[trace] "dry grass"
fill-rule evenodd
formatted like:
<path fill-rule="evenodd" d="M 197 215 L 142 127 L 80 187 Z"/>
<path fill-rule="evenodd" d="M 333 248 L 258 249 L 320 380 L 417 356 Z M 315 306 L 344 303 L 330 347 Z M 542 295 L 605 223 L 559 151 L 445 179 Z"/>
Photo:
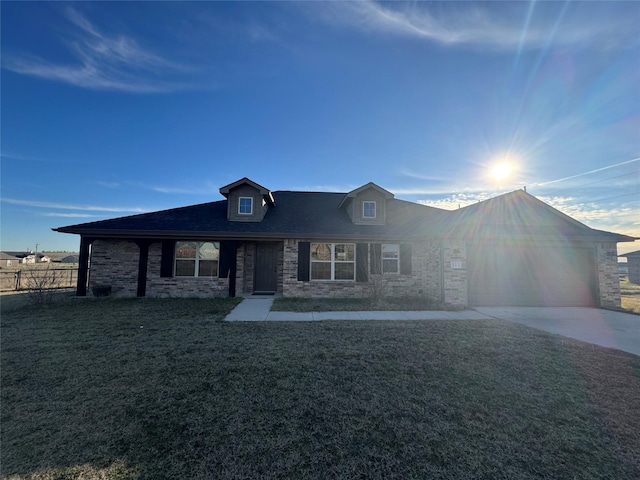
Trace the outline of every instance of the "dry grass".
<path fill-rule="evenodd" d="M 386 297 L 374 303 L 370 298 L 334 299 L 310 298 L 275 298 L 272 308 L 273 311 L 313 312 L 332 311 L 406 311 L 439 310 L 459 311 L 464 309 L 463 308 L 434 301 L 426 297 Z"/>
<path fill-rule="evenodd" d="M 505 321 L 256 323 L 219 323 L 236 300 L 154 300 L 74 299 L 45 308 L 20 308 L 2 312 L 1 476 L 14 479 L 304 478 L 437 478 L 640 478 L 640 359 L 635 356 L 558 337 Z"/>
<path fill-rule="evenodd" d="M 640 314 L 640 285 L 631 283 L 626 278 L 620 281 L 621 291 L 621 300 L 622 308 L 631 312 L 635 313 Z"/>

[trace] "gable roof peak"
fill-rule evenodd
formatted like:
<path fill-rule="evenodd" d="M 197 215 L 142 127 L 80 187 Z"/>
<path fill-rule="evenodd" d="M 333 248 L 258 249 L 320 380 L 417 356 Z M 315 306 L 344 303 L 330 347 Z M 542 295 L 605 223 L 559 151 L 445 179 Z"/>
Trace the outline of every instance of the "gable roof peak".
<path fill-rule="evenodd" d="M 355 198 L 359 194 L 364 191 L 368 189 L 372 189 L 377 191 L 382 194 L 383 194 L 386 199 L 394 199 L 394 194 L 372 182 L 370 182 L 349 192 L 345 195 L 342 201 L 339 206 L 339 208 L 350 198 Z"/>
<path fill-rule="evenodd" d="M 243 178 L 224 186 L 219 189 L 219 192 L 226 198 L 228 198 L 230 191 L 242 185 L 248 185 L 256 189 L 272 207 L 275 203 L 271 191 L 265 187 L 253 181 L 247 177 L 243 177 Z"/>
<path fill-rule="evenodd" d="M 225 186 L 219 188 L 220 193 L 226 197 L 227 197 L 229 192 L 233 189 L 244 184 L 247 184 L 260 191 L 262 195 L 270 194 L 270 191 L 265 187 L 253 181 L 247 177 L 242 178 Z"/>

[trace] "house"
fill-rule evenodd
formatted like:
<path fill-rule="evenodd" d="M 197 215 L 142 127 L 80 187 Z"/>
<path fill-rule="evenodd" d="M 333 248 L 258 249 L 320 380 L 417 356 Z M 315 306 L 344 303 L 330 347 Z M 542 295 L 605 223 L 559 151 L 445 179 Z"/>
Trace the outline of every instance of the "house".
<path fill-rule="evenodd" d="M 626 262 L 620 262 L 619 260 L 618 265 L 618 269 L 620 278 L 626 278 L 628 275 L 628 263 Z"/>
<path fill-rule="evenodd" d="M 11 254 L 4 252 L 0 252 L 0 266 L 3 267 L 16 267 L 20 264 L 20 259 L 17 257 Z"/>
<path fill-rule="evenodd" d="M 620 297 L 616 252 L 617 242 L 634 241 L 633 237 L 592 229 L 556 210 L 521 189 L 452 212 L 396 199 L 392 193 L 370 182 L 348 193 L 272 191 L 246 177 L 219 189 L 224 200 L 156 212 L 57 228 L 55 231 L 81 235 L 77 295 L 86 295 L 86 286 L 109 286 L 114 295 L 163 297 L 226 296 L 280 292 L 284 297 L 366 297 L 377 280 L 384 279 L 387 295 L 422 296 L 457 305 L 578 305 L 619 307 Z M 86 267 L 91 260 L 90 279 Z"/>
<path fill-rule="evenodd" d="M 627 268 L 629 283 L 640 284 L 640 250 L 632 252 L 625 254 L 619 256 L 627 258 Z"/>
<path fill-rule="evenodd" d="M 21 263 L 25 264 L 46 263 L 50 263 L 51 259 L 47 256 L 41 253 L 35 254 L 32 253 L 25 256 L 21 259 Z M 37 262 L 36 259 L 36 255 L 37 257 Z"/>

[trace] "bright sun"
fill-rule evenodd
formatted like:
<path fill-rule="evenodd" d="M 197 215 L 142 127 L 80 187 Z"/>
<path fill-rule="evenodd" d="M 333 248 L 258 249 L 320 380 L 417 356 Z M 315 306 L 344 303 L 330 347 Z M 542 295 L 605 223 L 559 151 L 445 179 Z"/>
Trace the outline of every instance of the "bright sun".
<path fill-rule="evenodd" d="M 511 163 L 506 162 L 502 162 L 494 166 L 492 170 L 492 175 L 494 179 L 499 180 L 503 180 L 509 177 L 513 171 L 513 167 Z"/>

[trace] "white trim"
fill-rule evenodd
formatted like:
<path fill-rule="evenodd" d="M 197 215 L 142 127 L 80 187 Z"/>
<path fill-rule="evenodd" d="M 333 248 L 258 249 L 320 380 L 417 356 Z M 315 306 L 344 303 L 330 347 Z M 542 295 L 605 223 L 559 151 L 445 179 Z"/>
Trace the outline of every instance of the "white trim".
<path fill-rule="evenodd" d="M 348 282 L 355 281 L 356 277 L 356 244 L 349 242 L 310 242 L 310 260 L 309 280 L 314 282 L 319 281 L 346 281 Z M 327 244 L 330 248 L 330 260 L 313 260 L 313 255 L 312 248 L 314 244 Z M 335 249 L 336 245 L 353 245 L 353 261 L 349 260 L 345 261 L 336 259 L 336 254 Z M 343 279 L 335 279 L 335 270 L 336 264 L 353 264 L 353 278 Z M 313 263 L 320 264 L 330 264 L 330 278 L 326 279 L 313 279 Z"/>
<path fill-rule="evenodd" d="M 238 214 L 241 215 L 252 215 L 253 213 L 253 197 L 239 197 L 238 204 Z M 250 212 L 241 212 L 241 204 L 243 199 L 247 199 L 250 200 Z"/>
<path fill-rule="evenodd" d="M 365 219 L 375 219 L 377 216 L 377 208 L 376 201 L 366 201 L 366 200 L 362 202 L 362 218 Z M 373 204 L 373 211 L 374 215 L 370 216 L 365 214 L 365 205 L 367 205 L 368 204 Z"/>
<path fill-rule="evenodd" d="M 395 243 L 391 244 L 382 244 L 381 247 L 381 266 L 380 264 L 382 274 L 400 274 L 400 244 Z M 384 254 L 385 246 L 392 246 L 397 247 L 397 258 L 385 258 Z M 385 272 L 384 266 L 385 260 L 389 261 L 394 260 L 397 264 L 397 270 L 394 272 Z"/>
<path fill-rule="evenodd" d="M 219 278 L 220 256 L 220 243 L 216 241 L 206 241 L 202 242 L 189 240 L 181 240 L 175 242 L 174 251 L 173 276 L 177 278 Z M 195 257 L 178 257 L 178 245 L 181 243 L 195 243 L 196 248 Z M 203 244 L 211 242 L 218 251 L 218 258 L 216 259 L 202 258 L 200 254 L 200 250 Z M 177 275 L 177 263 L 180 261 L 194 261 L 194 275 Z M 217 266 L 215 275 L 208 275 L 200 276 L 200 261 L 217 261 Z"/>

